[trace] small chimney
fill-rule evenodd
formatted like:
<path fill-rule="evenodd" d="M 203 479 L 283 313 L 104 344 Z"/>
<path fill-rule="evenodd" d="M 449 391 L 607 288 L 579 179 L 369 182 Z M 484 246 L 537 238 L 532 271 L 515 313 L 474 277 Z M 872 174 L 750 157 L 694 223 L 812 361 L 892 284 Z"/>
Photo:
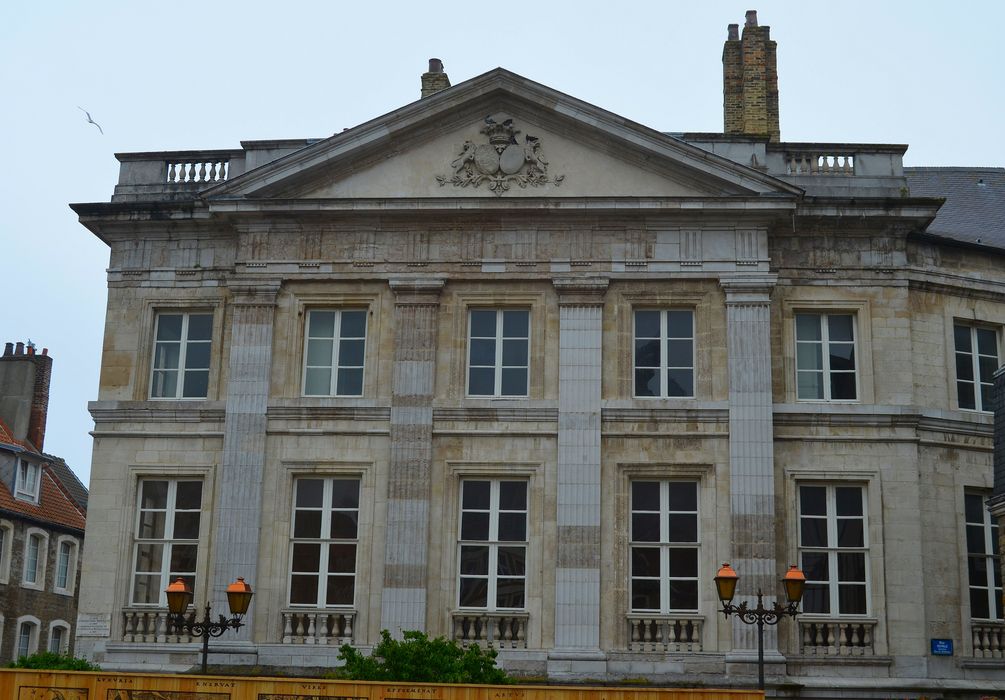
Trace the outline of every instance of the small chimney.
<path fill-rule="evenodd" d="M 421 98 L 425 98 L 435 93 L 450 87 L 450 81 L 443 69 L 443 64 L 441 60 L 437 58 L 430 58 L 429 61 L 428 71 L 421 76 Z"/>
<path fill-rule="evenodd" d="M 746 14 L 745 23 L 741 38 L 737 24 L 728 25 L 728 32 L 723 51 L 724 133 L 766 137 L 774 143 L 780 140 L 777 75 L 776 42 L 770 40 L 770 27 L 758 25 L 756 10 L 749 10 Z"/>
<path fill-rule="evenodd" d="M 29 341 L 27 348 L 24 342 L 5 343 L 3 355 L 0 359 L 0 416 L 18 439 L 27 439 L 39 452 L 43 449 L 46 425 L 52 363 L 46 347 L 38 354 L 34 344 Z"/>

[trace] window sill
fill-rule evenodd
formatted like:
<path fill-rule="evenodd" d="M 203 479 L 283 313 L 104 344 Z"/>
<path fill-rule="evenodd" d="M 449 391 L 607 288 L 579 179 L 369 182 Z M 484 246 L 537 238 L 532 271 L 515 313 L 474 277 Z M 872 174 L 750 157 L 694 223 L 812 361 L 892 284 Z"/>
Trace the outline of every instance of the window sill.
<path fill-rule="evenodd" d="M 44 591 L 44 584 L 32 583 L 22 581 L 20 585 L 24 589 L 40 591 Z"/>

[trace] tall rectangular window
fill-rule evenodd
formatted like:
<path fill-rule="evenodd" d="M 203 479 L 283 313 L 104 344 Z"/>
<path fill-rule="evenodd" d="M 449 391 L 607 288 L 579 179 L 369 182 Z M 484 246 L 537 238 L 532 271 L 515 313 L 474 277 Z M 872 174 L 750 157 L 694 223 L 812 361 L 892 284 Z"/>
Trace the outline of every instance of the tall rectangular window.
<path fill-rule="evenodd" d="M 827 314 L 799 313 L 795 315 L 796 339 L 797 399 L 802 400 L 847 401 L 856 400 L 858 396 L 856 372 L 856 332 L 854 315 L 845 313 Z"/>
<path fill-rule="evenodd" d="M 52 653 L 59 654 L 63 653 L 66 628 L 59 626 L 54 626 L 50 628 L 49 651 Z"/>
<path fill-rule="evenodd" d="M 993 383 L 993 376 L 999 365 L 996 331 L 988 328 L 956 324 L 954 331 L 957 389 L 959 408 L 982 411 L 992 411 L 991 398 Z"/>
<path fill-rule="evenodd" d="M 55 582 L 55 588 L 60 589 L 67 589 L 70 578 L 70 565 L 73 546 L 70 542 L 62 541 L 59 545 L 57 556 L 57 566 Z"/>
<path fill-rule="evenodd" d="M 162 605 L 167 603 L 163 593 L 169 584 L 179 578 L 184 579 L 194 592 L 200 529 L 202 502 L 202 482 L 195 480 L 144 479 L 140 482 L 134 554 L 132 603 L 140 605 Z"/>
<path fill-rule="evenodd" d="M 698 611 L 698 559 L 699 540 L 698 525 L 698 484 L 692 481 L 632 481 L 631 486 L 631 524 L 630 547 L 631 611 L 650 611 L 660 613 Z"/>
<path fill-rule="evenodd" d="M 468 396 L 528 396 L 529 357 L 529 309 L 472 309 L 469 316 Z"/>
<path fill-rule="evenodd" d="M 23 579 L 25 583 L 34 584 L 40 583 L 40 565 L 45 554 L 43 546 L 44 538 L 38 534 L 31 534 L 28 538 L 26 549 Z"/>
<path fill-rule="evenodd" d="M 30 462 L 22 458 L 17 458 L 17 466 L 15 493 L 16 498 L 37 503 L 39 495 L 40 477 L 41 468 L 39 464 Z"/>
<path fill-rule="evenodd" d="M 528 494 L 526 481 L 492 480 L 469 479 L 461 482 L 461 508 L 459 546 L 459 568 L 458 607 L 491 610 L 520 610 L 526 606 L 526 578 Z"/>
<path fill-rule="evenodd" d="M 801 566 L 807 578 L 803 601 L 803 612 L 837 615 L 867 615 L 869 608 L 868 536 L 864 488 L 860 486 L 828 485 L 804 485 L 799 487 L 799 547 Z"/>
<path fill-rule="evenodd" d="M 358 310 L 313 310 L 308 312 L 306 327 L 304 378 L 303 392 L 305 396 L 361 396 L 363 392 L 363 382 L 367 311 Z"/>
<path fill-rule="evenodd" d="M 37 642 L 38 624 L 26 621 L 20 624 L 18 628 L 17 650 L 16 655 L 17 658 L 25 657 L 31 655 L 35 650 Z"/>
<path fill-rule="evenodd" d="M 212 330 L 212 314 L 198 313 L 158 313 L 156 320 L 155 339 L 150 398 L 185 399 L 207 398 L 208 391 Z"/>
<path fill-rule="evenodd" d="M 977 493 L 966 493 L 965 498 L 966 538 L 970 606 L 972 618 L 986 620 L 1003 620 L 1001 561 L 998 537 L 998 524 L 987 509 L 985 496 Z"/>
<path fill-rule="evenodd" d="M 634 391 L 636 397 L 694 397 L 694 311 L 683 309 L 666 309 L 662 310 L 635 310 L 634 317 Z"/>
<path fill-rule="evenodd" d="M 293 513 L 289 597 L 290 604 L 317 607 L 354 605 L 355 598 L 360 494 L 360 480 L 351 478 L 298 478 L 295 483 Z"/>

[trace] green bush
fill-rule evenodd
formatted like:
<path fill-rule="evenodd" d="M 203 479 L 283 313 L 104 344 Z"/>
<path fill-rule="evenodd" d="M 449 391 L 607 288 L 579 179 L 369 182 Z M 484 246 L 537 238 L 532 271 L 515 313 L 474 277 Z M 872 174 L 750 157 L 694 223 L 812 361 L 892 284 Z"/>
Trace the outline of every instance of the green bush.
<path fill-rule="evenodd" d="M 18 668 L 48 670 L 101 671 L 100 667 L 90 663 L 85 659 L 49 652 L 41 652 L 28 656 L 23 656 L 8 665 L 12 668 Z"/>
<path fill-rule="evenodd" d="M 335 677 L 350 680 L 401 682 L 503 684 L 511 682 L 509 676 L 495 665 L 497 653 L 493 648 L 483 652 L 477 645 L 470 645 L 466 648 L 441 636 L 431 640 L 424 633 L 417 631 L 404 631 L 402 640 L 393 639 L 387 630 L 381 630 L 381 640 L 374 648 L 370 656 L 365 656 L 349 644 L 341 645 L 339 657 L 346 664 L 334 673 Z"/>

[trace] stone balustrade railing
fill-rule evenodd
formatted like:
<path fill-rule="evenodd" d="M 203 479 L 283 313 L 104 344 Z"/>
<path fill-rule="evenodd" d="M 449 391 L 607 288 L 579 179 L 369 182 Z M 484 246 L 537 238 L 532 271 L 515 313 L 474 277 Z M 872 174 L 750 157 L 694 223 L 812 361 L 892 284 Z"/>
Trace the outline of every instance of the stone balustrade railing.
<path fill-rule="evenodd" d="M 828 656 L 870 656 L 875 654 L 874 639 L 876 620 L 850 619 L 814 619 L 801 616 L 799 620 L 800 652 L 805 655 Z"/>
<path fill-rule="evenodd" d="M 453 616 L 453 639 L 464 645 L 475 643 L 481 646 L 491 646 L 497 649 L 527 649 L 527 625 L 529 617 L 528 613 L 501 613 L 455 612 Z"/>
<path fill-rule="evenodd" d="M 628 647 L 630 651 L 655 653 L 696 652 L 702 651 L 702 635 L 703 617 L 695 615 L 661 615 L 629 614 L 627 618 L 628 630 Z"/>
<path fill-rule="evenodd" d="M 838 153 L 807 151 L 789 151 L 785 153 L 786 175 L 855 176 L 855 154 L 846 152 Z"/>
<path fill-rule="evenodd" d="M 999 659 L 1005 657 L 1005 623 L 999 622 L 979 622 L 973 621 L 971 627 L 974 657 L 979 658 Z"/>
<path fill-rule="evenodd" d="M 355 610 L 286 609 L 282 612 L 283 626 L 282 643 L 287 644 L 336 645 L 353 642 L 353 627 L 355 616 Z"/>
<path fill-rule="evenodd" d="M 122 639 L 127 642 L 144 643 L 187 643 L 195 640 L 186 632 L 178 628 L 169 621 L 169 612 L 165 609 L 135 607 L 122 609 L 123 619 Z"/>
<path fill-rule="evenodd" d="M 218 156 L 208 161 L 203 159 L 193 160 L 166 160 L 166 182 L 170 184 L 189 184 L 195 186 L 206 186 L 212 183 L 222 182 L 228 179 L 229 157 L 223 158 Z"/>

